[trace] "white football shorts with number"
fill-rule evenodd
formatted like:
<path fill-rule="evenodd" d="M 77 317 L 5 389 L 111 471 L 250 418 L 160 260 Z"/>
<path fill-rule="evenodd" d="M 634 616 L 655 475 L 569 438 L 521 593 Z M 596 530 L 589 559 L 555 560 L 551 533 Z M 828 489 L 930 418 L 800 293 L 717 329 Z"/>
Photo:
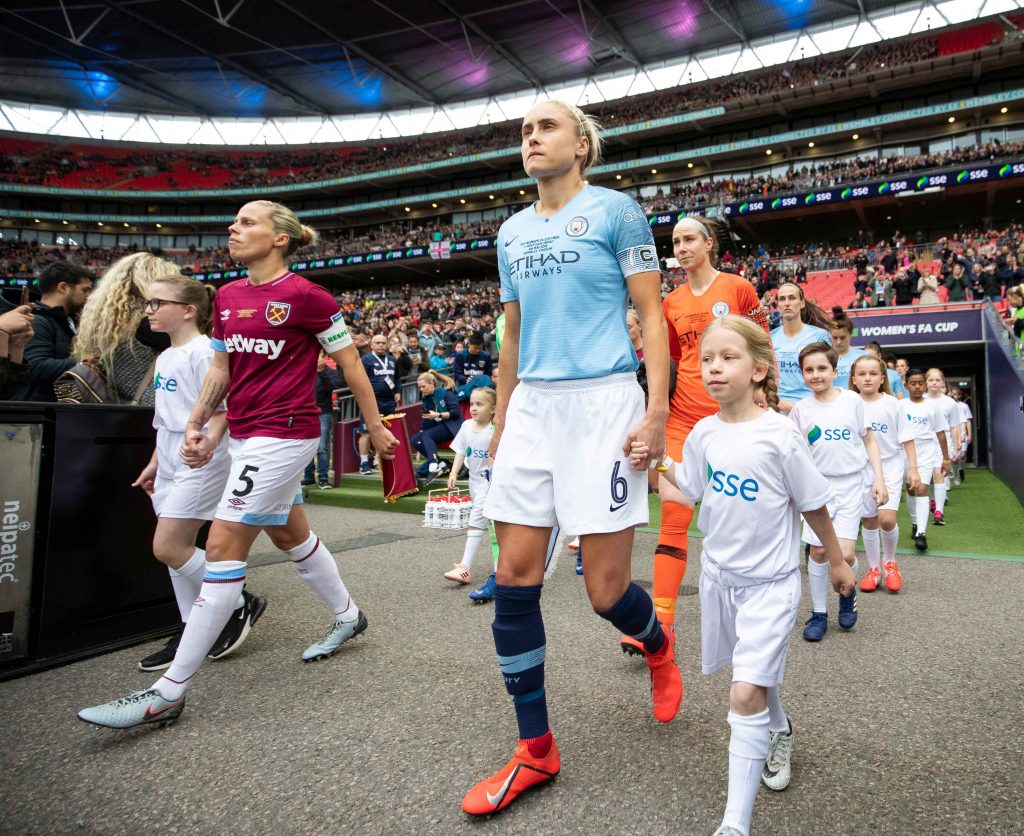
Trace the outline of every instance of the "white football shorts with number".
<path fill-rule="evenodd" d="M 219 445 L 209 463 L 200 468 L 194 469 L 184 464 L 179 452 L 184 440 L 184 434 L 160 428 L 157 434 L 157 456 L 158 470 L 151 499 L 157 517 L 180 519 L 212 520 L 223 493 L 230 463 L 226 442 Z"/>
<path fill-rule="evenodd" d="M 545 528 L 560 524 L 566 536 L 616 532 L 648 523 L 647 472 L 634 470 L 621 450 L 628 433 L 645 415 L 644 396 L 633 372 L 594 378 L 558 381 L 521 381 L 512 394 L 484 508 L 485 517 L 497 521 Z"/>
<path fill-rule="evenodd" d="M 243 439 L 231 439 L 228 448 L 231 463 L 227 482 L 215 514 L 217 519 L 259 526 L 285 525 L 292 507 L 303 502 L 300 484 L 302 474 L 317 450 L 319 439 L 285 439 L 266 437 L 251 437 Z"/>

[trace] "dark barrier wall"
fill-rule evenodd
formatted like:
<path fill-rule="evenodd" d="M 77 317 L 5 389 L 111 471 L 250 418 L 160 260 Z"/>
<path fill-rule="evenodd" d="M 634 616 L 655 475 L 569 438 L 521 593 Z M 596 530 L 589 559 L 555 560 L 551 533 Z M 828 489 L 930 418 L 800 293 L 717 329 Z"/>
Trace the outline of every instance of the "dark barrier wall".
<path fill-rule="evenodd" d="M 152 455 L 155 439 L 151 409 L 135 407 L 0 404 L 0 419 L 14 423 L 38 421 L 42 426 L 43 446 L 36 513 L 32 600 L 28 658 L 12 666 L 39 668 L 136 642 L 167 631 L 180 621 L 167 571 L 151 554 L 155 519 L 148 495 L 130 485 Z M 0 665 L 0 676 L 11 672 L 11 666 Z M 4 481 L 14 474 L 1 474 Z"/>
<path fill-rule="evenodd" d="M 985 311 L 987 388 L 989 395 L 989 460 L 991 469 L 1014 493 L 1020 502 L 1024 504 L 1024 385 L 1024 375 L 1020 360 L 1014 356 L 1013 348 L 995 314 L 990 310 Z"/>

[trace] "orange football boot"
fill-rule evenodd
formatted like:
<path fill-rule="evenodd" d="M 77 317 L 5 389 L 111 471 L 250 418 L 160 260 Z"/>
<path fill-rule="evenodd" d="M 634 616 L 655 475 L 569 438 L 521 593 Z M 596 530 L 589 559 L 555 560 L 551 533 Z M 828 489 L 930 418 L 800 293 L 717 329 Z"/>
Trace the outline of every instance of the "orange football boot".
<path fill-rule="evenodd" d="M 680 671 L 675 662 L 674 646 L 675 638 L 671 630 L 662 624 L 666 640 L 662 648 L 656 654 L 647 654 L 646 659 L 650 672 L 654 715 L 661 722 L 669 722 L 677 715 L 683 696 L 683 685 Z"/>
<path fill-rule="evenodd" d="M 535 758 L 530 753 L 526 741 L 519 740 L 515 753 L 512 758 L 501 770 L 473 786 L 462 801 L 462 809 L 470 815 L 488 815 L 502 810 L 524 791 L 552 779 L 560 770 L 560 754 L 553 740 L 548 754 L 541 758 Z"/>

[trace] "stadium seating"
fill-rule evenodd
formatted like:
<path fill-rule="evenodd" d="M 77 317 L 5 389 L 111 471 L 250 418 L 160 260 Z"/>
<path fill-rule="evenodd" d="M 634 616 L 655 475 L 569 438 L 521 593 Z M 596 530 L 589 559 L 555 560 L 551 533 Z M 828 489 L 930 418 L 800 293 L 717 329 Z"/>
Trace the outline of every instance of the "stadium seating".
<path fill-rule="evenodd" d="M 973 27 L 939 33 L 936 37 L 938 56 L 945 56 L 965 52 L 973 51 L 1002 41 L 1004 37 L 1004 30 L 997 23 L 987 22 Z"/>

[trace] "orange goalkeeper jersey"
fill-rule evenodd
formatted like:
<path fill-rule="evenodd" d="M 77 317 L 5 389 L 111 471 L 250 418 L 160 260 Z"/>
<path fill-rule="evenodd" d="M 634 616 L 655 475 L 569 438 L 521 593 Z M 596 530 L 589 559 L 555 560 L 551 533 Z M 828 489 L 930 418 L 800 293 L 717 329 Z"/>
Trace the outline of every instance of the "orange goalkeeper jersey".
<path fill-rule="evenodd" d="M 718 405 L 707 392 L 702 382 L 699 349 L 700 336 L 711 320 L 731 313 L 747 317 L 769 331 L 769 320 L 751 283 L 742 277 L 727 273 L 719 273 L 707 290 L 698 297 L 687 283 L 668 294 L 662 302 L 669 333 L 670 352 L 678 370 L 676 387 L 670 406 L 670 425 L 692 427 L 702 418 L 719 412 Z"/>

